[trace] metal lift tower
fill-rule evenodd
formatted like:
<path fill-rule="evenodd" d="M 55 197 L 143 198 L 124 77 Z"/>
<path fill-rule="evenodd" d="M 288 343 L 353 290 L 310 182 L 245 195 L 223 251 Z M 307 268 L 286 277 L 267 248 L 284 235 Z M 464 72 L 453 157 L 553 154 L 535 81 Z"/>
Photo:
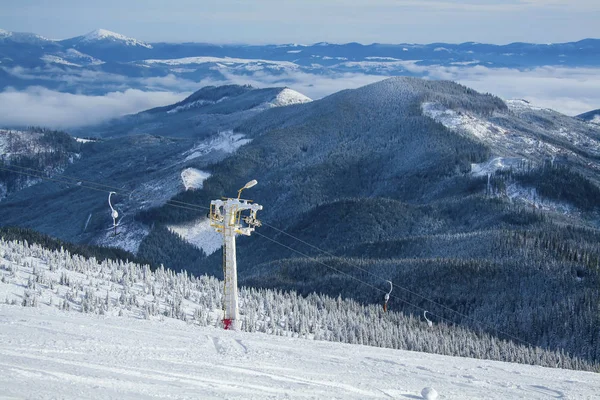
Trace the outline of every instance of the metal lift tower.
<path fill-rule="evenodd" d="M 223 265 L 224 277 L 223 308 L 224 312 L 223 321 L 224 329 L 239 330 L 239 322 L 237 276 L 236 249 L 236 234 L 250 236 L 256 227 L 260 227 L 261 223 L 256 217 L 257 211 L 262 210 L 262 206 L 254 203 L 250 200 L 240 199 L 241 192 L 256 185 L 258 181 L 252 180 L 238 191 L 238 197 L 211 201 L 210 214 L 211 225 L 218 232 L 223 235 Z M 248 215 L 242 216 L 245 210 L 249 211 Z M 247 226 L 241 225 L 242 220 Z"/>

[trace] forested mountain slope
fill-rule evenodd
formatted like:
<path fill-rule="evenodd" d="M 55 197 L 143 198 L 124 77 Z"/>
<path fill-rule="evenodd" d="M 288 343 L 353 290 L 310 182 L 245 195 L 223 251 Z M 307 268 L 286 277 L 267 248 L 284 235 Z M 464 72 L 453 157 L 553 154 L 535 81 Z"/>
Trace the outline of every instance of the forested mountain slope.
<path fill-rule="evenodd" d="M 364 303 L 381 303 L 387 279 L 395 282 L 399 298 L 389 304 L 392 309 L 416 314 L 425 309 L 441 318 L 506 339 L 508 334 L 549 349 L 567 351 L 594 363 L 600 359 L 599 271 L 600 127 L 519 101 L 505 101 L 454 83 L 407 78 L 394 78 L 361 88 L 343 91 L 317 101 L 262 110 L 228 122 L 228 130 L 200 139 L 133 136 L 85 144 L 81 159 L 65 172 L 128 190 L 118 201 L 124 216 L 118 237 L 109 236 L 112 228 L 104 194 L 87 194 L 84 187 L 72 189 L 46 183 L 19 192 L 0 205 L 0 221 L 28 226 L 72 240 L 116 245 L 136 252 L 138 257 L 174 268 L 220 276 L 222 258 L 216 237 L 205 217 L 210 200 L 233 195 L 248 181 L 256 178 L 260 184 L 243 194 L 265 206 L 261 217 L 265 223 L 253 237 L 238 240 L 239 281 L 250 286 L 293 289 L 307 296 L 314 291 L 334 296 L 343 295 Z M 145 113 L 167 119 L 178 106 L 189 116 L 201 116 L 206 106 L 215 112 L 223 103 L 205 104 L 233 88 L 211 88 L 182 104 Z M 34 210 L 31 198 L 43 192 L 62 200 Z M 106 232 L 101 241 L 82 232 L 87 217 L 90 225 Z M 197 178 L 196 183 L 182 182 L 185 170 Z M 61 204 L 78 198 L 67 213 Z M 257 92 L 241 86 L 239 96 Z M 235 109 L 243 110 L 250 102 L 236 102 Z M 91 174 L 93 164 L 106 167 Z M 103 149 L 110 149 L 113 157 L 107 158 Z"/>
<path fill-rule="evenodd" d="M 270 110 L 240 125 L 236 131 L 254 139 L 233 156 L 213 165 L 201 191 L 182 193 L 175 198 L 189 203 L 206 204 L 212 199 L 232 193 L 253 177 L 261 183 L 247 195 L 265 205 L 264 218 L 267 223 L 260 232 L 304 254 L 322 258 L 306 260 L 292 250 L 258 236 L 239 240 L 238 257 L 242 282 L 256 286 L 295 289 L 305 294 L 317 291 L 335 295 L 339 293 L 367 302 L 381 302 L 381 293 L 327 267 L 323 263 L 384 289 L 387 278 L 415 293 L 401 292 L 404 299 L 452 320 L 477 327 L 478 321 L 551 348 L 567 348 L 589 359 L 599 358 L 598 335 L 598 231 L 598 130 L 572 118 L 518 102 L 509 103 L 450 82 L 433 82 L 407 78 L 396 78 L 355 90 L 342 92 L 308 104 Z M 165 207 L 141 213 L 140 219 L 171 224 L 194 218 L 201 222 L 203 213 Z M 220 275 L 221 252 L 214 252 L 198 270 Z M 270 224 L 328 252 L 323 253 L 271 228 Z M 420 312 L 405 304 L 393 304 L 400 310 Z M 568 325 L 554 323 L 568 318 Z M 461 313 L 448 311 L 439 303 Z"/>
<path fill-rule="evenodd" d="M 88 136 L 114 137 L 128 135 L 145 134 L 202 139 L 221 130 L 227 130 L 262 111 L 270 108 L 303 103 L 311 101 L 308 97 L 288 88 L 268 88 L 260 89 L 247 85 L 228 85 L 219 87 L 207 86 L 197 91 L 181 101 L 172 105 L 155 108 L 132 115 L 121 117 L 96 126 L 90 126 L 76 130 Z"/>

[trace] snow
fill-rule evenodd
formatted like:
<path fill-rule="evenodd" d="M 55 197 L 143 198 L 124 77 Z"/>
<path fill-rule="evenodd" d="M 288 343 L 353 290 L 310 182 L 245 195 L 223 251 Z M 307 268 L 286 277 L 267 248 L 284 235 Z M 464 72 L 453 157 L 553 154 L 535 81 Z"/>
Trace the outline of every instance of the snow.
<path fill-rule="evenodd" d="M 201 189 L 203 186 L 203 182 L 211 176 L 211 174 L 194 168 L 186 168 L 181 172 L 181 176 L 182 182 L 186 190 L 195 189 Z"/>
<path fill-rule="evenodd" d="M 200 107 L 206 105 L 210 105 L 222 102 L 228 98 L 228 96 L 225 96 L 216 101 L 201 99 L 188 103 L 178 106 L 172 109 L 167 111 L 167 114 L 171 114 L 176 113 L 194 108 Z"/>
<path fill-rule="evenodd" d="M 389 57 L 378 57 L 372 56 L 374 57 L 365 57 L 366 60 L 386 61 L 400 61 L 400 59 Z"/>
<path fill-rule="evenodd" d="M 68 58 L 72 59 L 81 60 L 81 61 L 86 63 L 88 65 L 101 65 L 105 63 L 105 62 L 89 55 L 83 53 L 71 48 L 72 49 L 67 49 L 65 53 Z"/>
<path fill-rule="evenodd" d="M 207 154 L 213 151 L 223 152 L 227 154 L 235 152 L 240 147 L 251 142 L 252 139 L 244 139 L 245 135 L 238 133 L 234 133 L 232 129 L 227 131 L 219 132 L 219 134 L 209 139 L 202 142 L 184 154 L 186 156 L 185 161 L 189 161 Z"/>
<path fill-rule="evenodd" d="M 298 92 L 288 88 L 284 88 L 274 99 L 268 102 L 262 104 L 254 108 L 257 109 L 266 109 L 270 108 L 288 106 L 290 105 L 307 103 L 313 101 L 310 98 Z"/>
<path fill-rule="evenodd" d="M 596 115 L 595 115 L 593 119 L 591 121 L 592 123 L 600 125 L 600 114 Z"/>
<path fill-rule="evenodd" d="M 600 375 L 596 374 L 411 352 L 273 336 L 257 333 L 234 332 L 167 319 L 163 321 L 92 315 L 61 311 L 44 306 L 37 308 L 0 305 L 0 385 L 4 398 L 75 399 L 115 398 L 140 399 L 158 398 L 201 399 L 298 399 L 321 398 L 337 399 L 434 398 L 431 391 L 426 392 L 423 386 L 434 388 L 444 399 L 542 399 L 555 398 L 594 399 L 600 384 Z"/>
<path fill-rule="evenodd" d="M 423 114 L 441 123 L 450 130 L 474 137 L 491 146 L 498 155 L 519 155 L 529 160 L 535 155 L 539 157 L 548 158 L 555 157 L 558 153 L 567 154 L 575 158 L 579 157 L 573 151 L 557 147 L 553 142 L 528 133 L 526 130 L 511 130 L 478 116 L 465 111 L 458 112 L 453 110 L 447 109 L 439 104 L 426 102 L 421 105 Z M 557 136 L 562 136 L 566 138 L 572 143 L 579 146 L 584 146 L 589 150 L 600 153 L 600 141 L 596 140 L 581 132 L 572 132 L 562 128 L 547 132 Z M 529 110 L 536 109 L 527 102 L 522 100 L 508 102 L 510 110 Z"/>
<path fill-rule="evenodd" d="M 540 196 L 535 188 L 522 186 L 515 183 L 509 183 L 506 187 L 505 193 L 511 200 L 520 202 L 524 204 L 540 210 L 557 212 L 563 214 L 572 214 L 575 210 L 575 208 L 569 204 L 547 199 Z"/>
<path fill-rule="evenodd" d="M 475 176 L 485 176 L 499 171 L 511 169 L 516 170 L 520 168 L 526 160 L 522 158 L 512 157 L 496 157 L 484 163 L 471 163 L 471 173 Z"/>
<path fill-rule="evenodd" d="M 258 59 L 248 59 L 224 57 L 199 56 L 197 57 L 187 57 L 175 59 L 150 59 L 141 61 L 146 64 L 161 64 L 173 66 L 212 63 L 221 63 L 225 65 L 242 64 L 249 64 L 255 67 L 265 67 L 279 69 L 297 69 L 298 65 L 292 62 L 284 61 L 277 61 Z"/>
<path fill-rule="evenodd" d="M 210 225 L 210 219 L 202 218 L 191 222 L 169 225 L 166 227 L 173 232 L 176 233 L 188 242 L 201 249 L 208 255 L 212 254 L 221 248 L 223 241 L 222 236 L 213 229 Z"/>
<path fill-rule="evenodd" d="M 0 129 L 0 158 L 10 158 L 16 156 L 31 156 L 35 154 L 46 153 L 50 153 L 54 152 L 54 148 L 49 145 L 43 144 L 39 141 L 43 134 L 37 132 L 27 131 Z M 12 145 L 9 138 L 12 137 Z"/>
<path fill-rule="evenodd" d="M 290 50 L 288 51 L 287 52 L 287 53 L 292 54 L 297 54 L 302 52 L 302 50 Z"/>
<path fill-rule="evenodd" d="M 95 244 L 108 247 L 117 247 L 135 254 L 137 253 L 140 245 L 143 240 L 150 232 L 149 228 L 142 224 L 137 222 L 122 224 L 123 219 L 127 214 L 121 210 L 118 210 L 120 215 L 117 224 L 117 236 L 114 236 L 114 230 L 112 224 L 112 220 L 102 235 L 95 240 Z"/>
<path fill-rule="evenodd" d="M 70 62 L 60 57 L 53 55 L 45 55 L 40 58 L 43 62 L 51 63 L 65 65 L 70 66 L 81 67 L 81 65 Z"/>
<path fill-rule="evenodd" d="M 12 32 L 1 29 L 0 30 L 0 39 L 7 38 L 11 36 L 12 36 Z"/>
<path fill-rule="evenodd" d="M 545 109 L 532 105 L 529 101 L 522 99 L 511 99 L 505 101 L 510 110 L 515 111 L 521 111 L 536 110 L 536 111 L 540 110 L 544 110 Z"/>
<path fill-rule="evenodd" d="M 422 395 L 423 399 L 430 400 L 435 400 L 438 398 L 438 394 L 436 390 L 430 387 L 425 387 L 421 392 L 421 397 Z"/>
<path fill-rule="evenodd" d="M 92 139 L 87 139 L 76 137 L 74 137 L 75 140 L 80 143 L 84 143 L 95 142 L 97 141 Z"/>
<path fill-rule="evenodd" d="M 119 41 L 122 42 L 128 46 L 139 46 L 151 49 L 152 47 L 151 45 L 133 38 L 128 37 L 118 33 L 113 32 L 103 29 L 98 29 L 83 36 L 83 42 L 89 42 L 105 40 Z"/>
<path fill-rule="evenodd" d="M 484 139 L 488 138 L 493 139 L 507 135 L 508 131 L 499 126 L 464 112 L 457 112 L 453 110 L 444 108 L 434 103 L 426 103 L 421 104 L 424 115 L 428 116 L 452 130 L 459 130 L 464 131 L 480 139 Z"/>
<path fill-rule="evenodd" d="M 254 109 L 268 109 L 268 108 L 284 106 L 309 102 L 312 100 L 306 96 L 289 88 L 284 88 L 273 100 L 266 102 L 254 107 Z M 189 103 L 183 104 L 167 111 L 167 114 L 177 113 L 206 105 L 210 105 L 219 103 L 229 98 L 227 95 L 215 101 L 211 100 L 200 99 Z"/>
<path fill-rule="evenodd" d="M 0 386 L 3 398 L 133 398 L 242 398 L 246 399 L 297 398 L 363 399 L 368 398 L 426 398 L 436 391 L 441 399 L 527 399 L 564 398 L 593 399 L 600 384 L 600 374 L 364 346 L 245 332 L 223 331 L 201 321 L 218 320 L 222 314 L 215 309 L 222 283 L 213 278 L 203 277 L 194 279 L 162 269 L 152 272 L 147 268 L 121 262 L 98 262 L 13 242 L 0 242 L 0 300 L 14 305 L 0 304 Z M 249 291 L 241 289 L 240 300 L 249 304 L 266 304 L 270 299 L 278 303 L 292 295 L 262 295 L 249 302 Z M 179 320 L 166 314 L 180 306 L 187 313 L 195 309 L 199 315 Z M 32 302 L 29 307 L 21 307 L 22 302 Z"/>

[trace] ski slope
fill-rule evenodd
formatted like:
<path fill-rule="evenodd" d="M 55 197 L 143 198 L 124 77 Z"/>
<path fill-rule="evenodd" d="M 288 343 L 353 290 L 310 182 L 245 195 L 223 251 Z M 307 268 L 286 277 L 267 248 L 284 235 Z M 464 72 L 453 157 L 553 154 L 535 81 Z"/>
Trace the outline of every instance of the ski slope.
<path fill-rule="evenodd" d="M 551 398 L 588 399 L 597 398 L 600 379 L 598 374 L 412 352 L 274 336 L 264 334 L 226 331 L 210 327 L 200 327 L 173 319 L 145 320 L 65 312 L 45 307 L 34 308 L 4 305 L 0 306 L 0 398 L 57 398 L 79 399 L 86 398 L 143 399 L 152 398 L 203 399 L 276 399 L 280 398 L 381 399 L 420 399 L 422 388 L 433 387 L 439 394 L 439 399 L 547 399 Z"/>

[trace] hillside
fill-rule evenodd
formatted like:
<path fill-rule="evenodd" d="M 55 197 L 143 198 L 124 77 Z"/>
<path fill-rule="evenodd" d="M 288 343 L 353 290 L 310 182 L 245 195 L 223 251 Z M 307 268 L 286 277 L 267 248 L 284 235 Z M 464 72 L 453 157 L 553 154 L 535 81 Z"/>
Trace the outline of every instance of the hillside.
<path fill-rule="evenodd" d="M 590 399 L 600 381 L 597 374 L 472 359 L 465 356 L 595 370 L 599 368 L 563 354 L 548 352 L 498 340 L 441 323 L 429 328 L 424 322 L 396 313 L 382 313 L 380 308 L 359 306 L 354 302 L 314 295 L 304 299 L 293 293 L 241 289 L 241 309 L 244 332 L 223 331 L 218 325 L 221 282 L 209 277 L 195 277 L 162 269 L 152 272 L 146 267 L 122 262 L 89 260 L 61 250 L 51 252 L 38 246 L 0 240 L 0 352 L 5 370 L 0 377 L 4 395 L 23 397 L 52 395 L 60 392 L 64 398 L 96 397 L 197 396 L 204 398 L 292 398 L 309 396 L 354 398 L 419 397 L 422 388 L 433 386 L 443 398 L 503 398 L 521 396 L 540 399 L 553 394 Z M 457 358 L 405 351 L 376 348 L 388 347 L 464 356 Z M 234 383 L 227 381 L 233 371 L 237 377 Z"/>
<path fill-rule="evenodd" d="M 3 366 L 0 382 L 5 396 L 46 398 L 58 394 L 65 399 L 96 398 L 147 398 L 166 397 L 216 399 L 303 399 L 307 397 L 341 399 L 421 398 L 422 388 L 433 387 L 443 399 L 506 399 L 511 398 L 544 399 L 555 397 L 593 399 L 600 383 L 598 374 L 537 367 L 497 362 L 440 356 L 411 352 L 273 336 L 259 333 L 236 333 L 209 327 L 200 327 L 174 320 L 154 321 L 85 315 L 44 309 L 25 309 L 0 304 L 0 350 Z"/>
<path fill-rule="evenodd" d="M 123 247 L 141 259 L 198 275 L 222 276 L 220 241 L 205 219 L 210 200 L 232 195 L 251 178 L 260 181 L 247 195 L 264 206 L 263 225 L 253 237 L 238 240 L 240 283 L 256 288 L 295 290 L 302 295 L 321 294 L 352 299 L 366 306 L 381 303 L 387 279 L 394 282 L 399 297 L 390 306 L 393 310 L 419 317 L 424 309 L 436 315 L 435 322 L 446 321 L 502 339 L 516 337 L 551 351 L 566 351 L 595 364 L 600 358 L 600 323 L 598 313 L 600 272 L 599 265 L 600 131 L 597 126 L 521 101 L 506 101 L 454 83 L 407 78 L 393 78 L 357 89 L 342 91 L 321 100 L 257 111 L 247 118 L 233 118 L 227 130 L 194 139 L 133 135 L 82 144 L 82 157 L 54 180 L 18 191 L 0 205 L 0 220 L 3 224 L 24 225 L 68 240 Z M 227 115 L 243 115 L 250 101 L 225 102 L 251 94 L 278 93 L 244 87 L 207 88 L 178 105 L 147 111 L 158 123 L 173 115 L 206 116 L 220 110 Z M 115 238 L 106 201 L 108 190 L 118 191 L 115 203 L 122 217 Z M 65 182 L 64 177 L 75 177 L 81 185 Z M 218 104 L 225 91 L 233 95 Z"/>
<path fill-rule="evenodd" d="M 476 327 L 471 318 L 551 348 L 568 348 L 589 359 L 598 359 L 598 330 L 587 323 L 599 317 L 592 311 L 599 300 L 598 285 L 600 252 L 597 242 L 599 183 L 599 129 L 558 113 L 484 95 L 454 83 L 425 81 L 411 78 L 394 78 L 358 89 L 343 91 L 312 103 L 267 111 L 239 125 L 235 131 L 254 139 L 233 156 L 213 165 L 202 190 L 178 194 L 175 200 L 201 205 L 235 191 L 252 177 L 261 183 L 252 190 L 251 198 L 265 205 L 263 236 L 238 241 L 238 256 L 241 282 L 258 287 L 294 289 L 307 296 L 313 291 L 346 296 L 368 303 L 380 302 L 381 293 L 352 280 L 356 276 L 381 289 L 389 279 L 408 289 L 402 294 L 407 301 L 456 322 Z M 185 223 L 203 224 L 203 213 L 164 207 L 140 213 L 144 221 L 160 221 L 170 226 Z M 199 270 L 220 276 L 221 252 L 213 252 Z M 552 321 L 568 319 L 580 328 L 558 326 Z M 400 311 L 419 313 L 415 308 L 398 303 Z M 322 263 L 330 265 L 350 276 L 324 268 Z M 579 312 L 573 316 L 570 303 L 578 304 Z M 441 304 L 461 313 L 460 317 L 438 305 Z"/>
<path fill-rule="evenodd" d="M 577 116 L 577 118 L 578 118 L 595 123 L 596 123 L 600 124 L 600 109 L 596 110 L 593 110 L 582 114 Z"/>
<path fill-rule="evenodd" d="M 95 126 L 89 126 L 75 131 L 90 136 L 115 137 L 128 135 L 145 134 L 202 139 L 222 130 L 228 130 L 233 126 L 269 108 L 305 103 L 311 101 L 309 98 L 288 88 L 270 88 L 260 89 L 247 85 L 228 85 L 219 87 L 207 86 L 197 91 L 178 103 L 152 109 L 133 115 L 129 115 Z"/>

